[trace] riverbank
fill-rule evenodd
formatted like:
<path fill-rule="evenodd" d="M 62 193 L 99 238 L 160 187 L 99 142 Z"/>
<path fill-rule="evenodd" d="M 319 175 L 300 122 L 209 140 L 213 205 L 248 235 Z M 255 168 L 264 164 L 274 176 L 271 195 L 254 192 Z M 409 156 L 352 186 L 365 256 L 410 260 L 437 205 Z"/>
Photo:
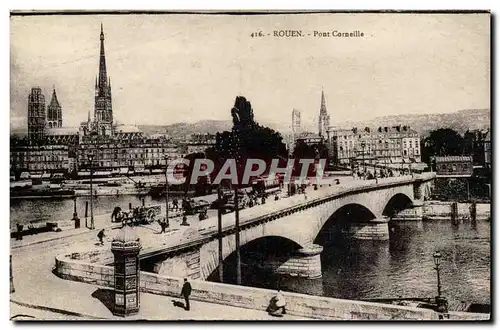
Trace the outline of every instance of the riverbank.
<path fill-rule="evenodd" d="M 390 220 L 401 221 L 438 220 L 447 220 L 451 221 L 452 207 L 453 202 L 433 201 L 425 201 L 423 206 L 419 206 L 404 210 L 400 212 L 395 216 Z M 491 203 L 476 203 L 476 220 L 491 220 Z M 458 213 L 457 211 L 458 220 L 464 221 L 468 221 L 472 220 L 470 210 L 471 203 L 457 203 Z"/>

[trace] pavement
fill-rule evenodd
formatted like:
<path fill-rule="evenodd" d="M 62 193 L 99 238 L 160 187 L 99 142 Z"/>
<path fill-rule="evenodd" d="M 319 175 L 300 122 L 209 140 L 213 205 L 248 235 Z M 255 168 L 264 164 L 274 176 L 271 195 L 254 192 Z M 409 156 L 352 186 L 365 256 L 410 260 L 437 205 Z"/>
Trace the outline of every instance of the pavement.
<path fill-rule="evenodd" d="M 11 318 L 18 320 L 82 320 L 123 319 L 113 315 L 109 308 L 112 297 L 109 289 L 89 284 L 64 280 L 53 274 L 54 262 L 54 256 L 72 250 L 78 250 L 95 248 L 96 239 L 91 231 L 84 234 L 62 238 L 58 240 L 20 247 L 12 251 L 12 262 L 13 280 L 15 292 L 10 295 Z M 269 316 L 267 312 L 196 301 L 192 301 L 190 312 L 174 306 L 173 300 L 181 301 L 180 297 L 172 297 L 141 293 L 140 300 L 141 307 L 140 314 L 126 318 L 133 320 L 143 319 L 154 320 L 280 320 L 301 319 L 287 314 L 284 318 L 276 318 Z M 109 241 L 101 248 L 110 249 Z"/>

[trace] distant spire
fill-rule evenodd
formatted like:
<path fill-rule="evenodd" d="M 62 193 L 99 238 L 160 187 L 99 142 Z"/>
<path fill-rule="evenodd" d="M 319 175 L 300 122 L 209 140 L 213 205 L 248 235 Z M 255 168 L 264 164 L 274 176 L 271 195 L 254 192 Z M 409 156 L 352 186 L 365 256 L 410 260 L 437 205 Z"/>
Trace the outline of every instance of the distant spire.
<path fill-rule="evenodd" d="M 58 101 L 57 98 L 55 87 L 55 85 L 53 85 L 53 92 L 51 100 L 50 105 L 51 106 L 59 107 L 60 106 Z"/>
<path fill-rule="evenodd" d="M 98 83 L 99 91 L 99 95 L 104 95 L 107 82 L 106 60 L 105 59 L 104 39 L 103 26 L 101 22 L 101 31 L 100 38 L 101 42 L 100 47 L 100 51 L 99 72 L 99 76 Z"/>
<path fill-rule="evenodd" d="M 88 124 L 91 120 L 90 113 L 90 110 L 88 110 Z"/>
<path fill-rule="evenodd" d="M 96 75 L 95 82 L 95 89 L 97 89 L 98 85 L 97 77 Z"/>
<path fill-rule="evenodd" d="M 321 102 L 321 106 L 320 111 L 322 112 L 326 112 L 326 103 L 324 93 L 323 87 L 322 86 Z"/>

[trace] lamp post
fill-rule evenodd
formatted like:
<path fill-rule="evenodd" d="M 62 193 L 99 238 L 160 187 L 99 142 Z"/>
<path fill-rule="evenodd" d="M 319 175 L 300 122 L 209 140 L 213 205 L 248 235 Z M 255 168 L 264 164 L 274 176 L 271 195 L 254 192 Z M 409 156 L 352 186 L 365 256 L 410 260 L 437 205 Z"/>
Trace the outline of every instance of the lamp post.
<path fill-rule="evenodd" d="M 73 219 L 74 223 L 75 228 L 80 228 L 80 220 L 77 213 L 76 202 L 76 197 L 73 198 L 74 205 L 74 209 L 72 221 Z"/>
<path fill-rule="evenodd" d="M 361 142 L 362 152 L 363 153 L 362 156 L 363 163 L 364 169 L 364 174 L 366 177 L 366 171 L 365 154 L 365 149 L 366 145 L 365 141 L 363 141 Z"/>
<path fill-rule="evenodd" d="M 166 224 L 166 228 L 170 227 L 169 226 L 169 196 L 168 177 L 168 156 L 165 156 L 165 162 L 166 168 L 165 172 L 166 178 L 166 191 L 165 189 L 166 195 L 166 221 L 165 219 Z"/>
<path fill-rule="evenodd" d="M 222 192 L 219 183 L 219 186 L 217 190 L 218 202 L 217 200 L 218 206 L 218 247 L 219 269 L 219 279 L 220 283 L 223 283 L 223 265 L 224 257 L 223 259 L 222 232 Z"/>
<path fill-rule="evenodd" d="M 433 255 L 434 262 L 435 266 L 435 270 L 437 271 L 437 281 L 438 297 L 442 296 L 441 295 L 441 291 L 440 272 L 440 268 L 439 268 L 442 256 L 440 252 L 435 252 Z"/>
<path fill-rule="evenodd" d="M 442 313 L 446 313 L 448 308 L 447 304 L 447 300 L 443 297 L 441 295 L 440 268 L 439 267 L 440 265 L 442 256 L 440 252 L 436 251 L 433 255 L 434 262 L 435 266 L 435 270 L 437 271 L 437 284 L 438 294 L 435 298 L 436 303 L 437 307 L 437 311 Z"/>
<path fill-rule="evenodd" d="M 91 223 L 90 228 L 91 230 L 95 229 L 93 213 L 93 185 L 92 178 L 93 180 L 93 175 L 92 170 L 93 172 L 92 164 L 94 156 L 91 154 L 87 156 L 90 164 L 90 211 Z"/>

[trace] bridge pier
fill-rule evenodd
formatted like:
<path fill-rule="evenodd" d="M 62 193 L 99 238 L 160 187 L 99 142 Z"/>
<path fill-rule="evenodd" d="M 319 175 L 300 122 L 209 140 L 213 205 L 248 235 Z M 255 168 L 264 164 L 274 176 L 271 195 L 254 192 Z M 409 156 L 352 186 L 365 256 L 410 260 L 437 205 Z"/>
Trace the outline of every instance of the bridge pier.
<path fill-rule="evenodd" d="M 322 246 L 314 244 L 310 244 L 312 245 L 296 250 L 288 260 L 283 263 L 273 265 L 274 261 L 268 261 L 267 265 L 263 266 L 267 268 L 271 266 L 275 273 L 306 278 L 311 279 L 322 278 L 321 261 L 320 255 L 323 250 Z"/>
<path fill-rule="evenodd" d="M 424 204 L 425 188 L 425 184 L 421 182 L 415 182 L 413 188 L 414 193 L 414 197 L 413 206 L 415 207 L 419 206 L 423 206 Z"/>
<path fill-rule="evenodd" d="M 353 238 L 363 240 L 389 240 L 389 230 L 388 223 L 389 219 L 385 217 L 379 217 L 381 218 L 374 219 L 369 222 L 361 223 L 351 223 L 348 229 L 348 232 Z"/>

